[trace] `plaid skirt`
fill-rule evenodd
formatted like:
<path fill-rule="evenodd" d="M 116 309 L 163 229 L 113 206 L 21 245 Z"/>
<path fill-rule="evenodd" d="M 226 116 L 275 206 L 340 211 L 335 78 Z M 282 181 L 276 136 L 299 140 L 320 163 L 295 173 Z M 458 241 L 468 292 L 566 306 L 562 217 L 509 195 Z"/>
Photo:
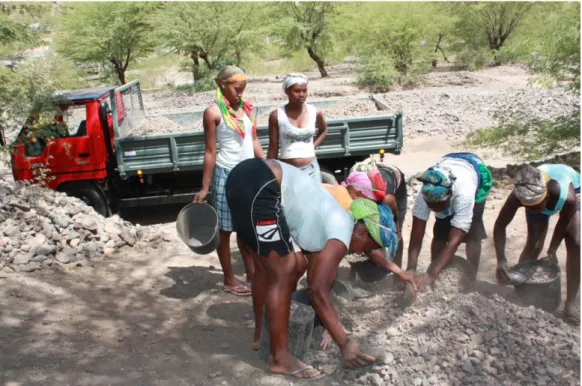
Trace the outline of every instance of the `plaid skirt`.
<path fill-rule="evenodd" d="M 212 204 L 216 211 L 218 216 L 218 224 L 220 229 L 224 231 L 233 231 L 231 212 L 226 199 L 226 182 L 230 172 L 230 170 L 219 166 L 215 166 L 212 180 L 211 189 Z"/>

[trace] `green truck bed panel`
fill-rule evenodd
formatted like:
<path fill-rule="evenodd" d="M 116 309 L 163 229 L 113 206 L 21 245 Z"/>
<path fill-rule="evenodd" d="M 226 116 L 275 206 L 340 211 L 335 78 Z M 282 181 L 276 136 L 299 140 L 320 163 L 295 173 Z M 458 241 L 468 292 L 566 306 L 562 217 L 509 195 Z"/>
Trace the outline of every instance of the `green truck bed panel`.
<path fill-rule="evenodd" d="M 119 173 L 125 178 L 136 174 L 139 169 L 145 174 L 150 174 L 201 169 L 203 163 L 204 141 L 203 131 L 188 133 L 173 133 L 149 136 L 120 138 L 116 140 L 116 149 Z M 324 142 L 316 151 L 317 158 L 329 158 L 370 154 L 383 149 L 387 152 L 397 152 L 401 150 L 402 144 L 402 114 L 332 120 L 328 120 L 328 133 Z M 268 143 L 268 129 L 266 125 L 258 128 L 259 139 L 266 153 Z"/>

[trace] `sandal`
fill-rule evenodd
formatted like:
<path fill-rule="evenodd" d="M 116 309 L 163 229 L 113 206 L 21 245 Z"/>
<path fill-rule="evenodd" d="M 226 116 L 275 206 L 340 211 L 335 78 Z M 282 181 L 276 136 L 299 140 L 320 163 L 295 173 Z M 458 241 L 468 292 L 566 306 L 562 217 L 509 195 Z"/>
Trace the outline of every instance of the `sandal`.
<path fill-rule="evenodd" d="M 233 294 L 231 295 L 239 296 L 243 297 L 252 295 L 252 292 L 250 288 L 245 285 L 240 285 L 233 287 L 224 289 L 223 292 Z M 246 292 L 237 292 L 237 290 L 243 289 L 244 287 L 245 291 Z"/>
<path fill-rule="evenodd" d="M 319 375 L 316 375 L 312 377 L 300 377 L 297 375 L 305 371 L 312 370 L 316 370 L 313 366 L 309 365 L 305 367 L 300 369 L 295 370 L 288 374 L 280 374 L 270 373 L 270 375 L 278 377 L 290 378 L 304 380 L 309 381 L 313 381 L 318 380 L 323 378 L 327 375 L 319 370 L 316 371 L 319 371 Z"/>

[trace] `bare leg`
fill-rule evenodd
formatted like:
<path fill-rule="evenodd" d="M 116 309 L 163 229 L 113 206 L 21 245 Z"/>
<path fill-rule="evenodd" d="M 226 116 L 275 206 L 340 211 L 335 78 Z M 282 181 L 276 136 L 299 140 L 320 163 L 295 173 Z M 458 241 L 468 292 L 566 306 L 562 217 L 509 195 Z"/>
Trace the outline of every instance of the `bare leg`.
<path fill-rule="evenodd" d="M 224 289 L 232 288 L 236 286 L 236 281 L 232 269 L 231 257 L 230 248 L 230 237 L 232 232 L 219 229 L 220 239 L 219 244 L 217 248 L 217 252 L 224 276 Z"/>
<path fill-rule="evenodd" d="M 402 238 L 399 241 L 396 255 L 394 259 L 394 263 L 400 268 L 402 267 L 403 249 L 404 242 Z"/>
<path fill-rule="evenodd" d="M 260 260 L 259 256 L 255 254 L 255 267 L 256 269 L 252 284 L 252 297 L 255 320 L 255 328 L 252 346 L 253 350 L 258 350 L 260 345 L 260 334 L 262 326 L 263 308 L 265 301 L 265 297 L 267 278 L 265 269 Z"/>
<path fill-rule="evenodd" d="M 296 282 L 298 282 L 304 274 L 306 272 L 308 264 L 307 260 L 305 256 L 302 252 L 295 252 L 294 254 L 296 257 L 296 263 L 297 269 Z"/>
<path fill-rule="evenodd" d="M 519 264 L 527 260 L 536 260 L 542 252 L 543 247 L 548 228 L 548 223 L 529 223 L 528 221 L 527 228 L 527 239 L 526 244 L 519 258 Z"/>
<path fill-rule="evenodd" d="M 474 266 L 476 273 L 479 267 L 482 247 L 482 243 L 481 240 L 472 240 L 466 242 L 466 253 L 468 261 Z"/>
<path fill-rule="evenodd" d="M 253 252 L 246 246 L 237 234 L 237 244 L 242 256 L 245 268 L 246 274 L 246 283 L 252 283 L 255 272 L 255 269 L 253 259 Z"/>
<path fill-rule="evenodd" d="M 579 314 L 576 310 L 576 298 L 580 285 L 580 215 L 578 212 L 571 221 L 569 233 L 566 237 L 565 241 L 567 252 L 566 272 L 567 282 L 567 295 L 565 307 L 565 314 L 566 320 L 570 323 L 577 325 L 580 323 L 580 319 Z"/>
<path fill-rule="evenodd" d="M 271 356 L 268 365 L 270 373 L 287 375 L 297 370 L 304 369 L 307 365 L 293 357 L 288 350 L 288 330 L 290 311 L 291 296 L 297 273 L 297 263 L 292 254 L 282 257 L 272 251 L 268 257 L 259 257 L 264 265 L 267 278 L 267 289 L 265 299 L 267 320 L 269 325 L 270 351 Z M 297 373 L 295 377 L 308 378 L 320 375 L 318 370 L 307 370 Z"/>

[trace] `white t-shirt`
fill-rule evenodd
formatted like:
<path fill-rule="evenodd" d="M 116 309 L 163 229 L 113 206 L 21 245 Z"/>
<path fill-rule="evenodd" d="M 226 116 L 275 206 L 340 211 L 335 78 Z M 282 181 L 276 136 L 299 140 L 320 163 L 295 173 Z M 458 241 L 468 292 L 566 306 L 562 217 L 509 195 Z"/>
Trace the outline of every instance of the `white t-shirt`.
<path fill-rule="evenodd" d="M 435 213 L 436 218 L 445 218 L 453 215 L 451 222 L 452 226 L 465 232 L 468 232 L 471 226 L 476 193 L 478 185 L 478 176 L 474 168 L 469 162 L 459 159 L 444 157 L 436 164 L 441 168 L 450 170 L 456 178 L 453 184 L 452 189 L 453 194 L 450 207 L 445 213 Z M 424 199 L 420 190 L 414 202 L 413 212 L 413 216 L 423 220 L 428 221 L 431 212 Z"/>
<path fill-rule="evenodd" d="M 323 249 L 328 240 L 333 239 L 340 240 L 349 250 L 354 224 L 354 219 L 324 188 L 306 173 L 291 165 L 278 161 L 282 168 L 282 180 L 281 189 L 283 209 L 292 239 L 302 249 L 309 252 L 318 252 Z"/>
<path fill-rule="evenodd" d="M 245 135 L 243 139 L 235 130 L 227 126 L 221 114 L 221 121 L 216 130 L 216 135 L 218 146 L 216 158 L 216 164 L 221 167 L 231 170 L 239 163 L 250 158 L 254 158 L 254 147 L 252 131 L 252 122 L 246 114 L 242 118 L 245 129 Z"/>

